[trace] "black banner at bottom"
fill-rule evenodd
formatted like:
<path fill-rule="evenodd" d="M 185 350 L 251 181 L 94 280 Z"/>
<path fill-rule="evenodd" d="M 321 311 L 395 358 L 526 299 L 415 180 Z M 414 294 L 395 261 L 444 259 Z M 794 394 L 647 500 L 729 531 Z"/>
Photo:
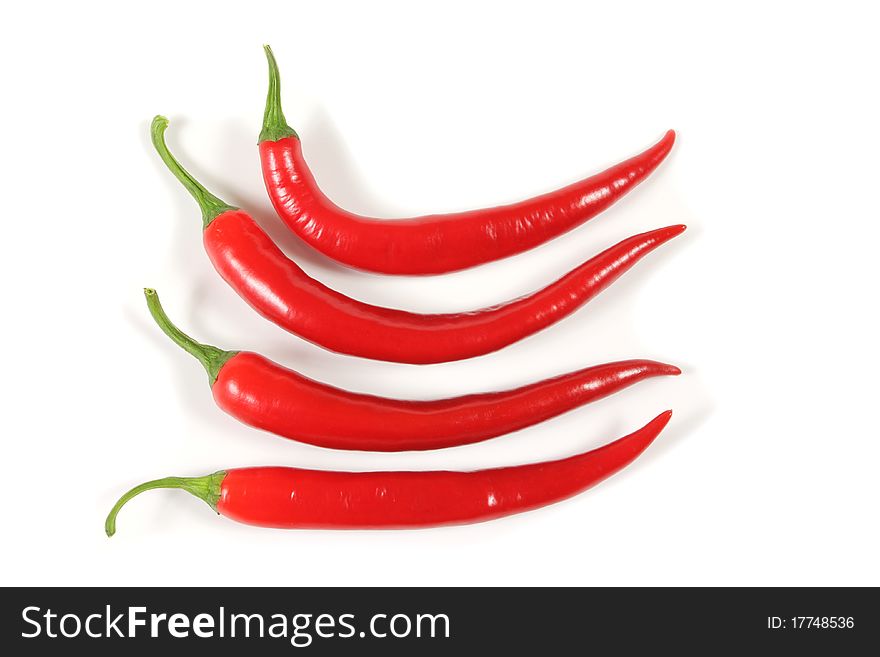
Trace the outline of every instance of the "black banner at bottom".
<path fill-rule="evenodd" d="M 187 589 L 159 588 L 126 589 L 118 588 L 7 588 L 2 591 L 0 646 L 19 650 L 86 649 L 90 655 L 114 655 L 135 645 L 161 650 L 163 655 L 193 654 L 193 650 L 206 649 L 213 655 L 239 654 L 242 649 L 254 649 L 261 655 L 362 653 L 446 655 L 451 651 L 472 648 L 515 651 L 516 655 L 532 650 L 579 653 L 610 645 L 626 650 L 648 643 L 683 650 L 747 649 L 796 650 L 804 654 L 862 650 L 877 645 L 879 608 L 874 589 L 803 588 L 787 589 L 652 588 L 594 589 L 505 588 L 497 589 L 425 588 L 209 588 Z"/>

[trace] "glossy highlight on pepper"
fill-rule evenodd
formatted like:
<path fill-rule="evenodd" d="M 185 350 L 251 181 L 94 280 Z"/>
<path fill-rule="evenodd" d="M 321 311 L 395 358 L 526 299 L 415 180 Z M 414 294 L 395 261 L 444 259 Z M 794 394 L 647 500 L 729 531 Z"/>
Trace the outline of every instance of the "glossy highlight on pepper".
<path fill-rule="evenodd" d="M 591 367 L 511 390 L 428 401 L 397 400 L 343 390 L 311 379 L 251 352 L 226 351 L 197 342 L 177 328 L 166 316 L 155 290 L 146 289 L 145 294 L 150 312 L 163 331 L 176 343 L 197 358 L 205 367 L 216 403 L 223 410 L 244 423 L 287 438 L 327 448 L 354 450 L 393 451 L 438 449 L 478 442 L 524 428 L 609 395 L 649 377 L 680 374 L 678 367 L 648 360 L 628 360 Z"/>
<path fill-rule="evenodd" d="M 574 228 L 605 210 L 648 176 L 669 155 L 676 134 L 671 130 L 656 144 L 640 154 L 584 180 L 543 195 L 513 204 L 465 212 L 400 219 L 378 219 L 354 214 L 340 208 L 322 193 L 304 158 L 299 137 L 287 123 L 281 108 L 279 71 L 270 47 L 264 46 L 269 65 L 269 89 L 259 146 L 264 182 L 275 210 L 287 226 L 308 244 L 330 258 L 357 269 L 387 274 L 410 275 L 438 274 L 468 268 L 529 250 Z"/>
<path fill-rule="evenodd" d="M 420 314 L 372 305 L 347 297 L 312 278 L 290 260 L 248 214 L 224 202 L 206 190 L 172 156 L 163 139 L 168 120 L 157 115 L 152 124 L 152 141 L 163 161 L 199 203 L 203 215 L 205 248 L 216 270 L 260 315 L 302 338 L 336 352 L 373 359 L 414 364 L 427 364 L 460 360 L 493 352 L 546 328 L 577 310 L 651 251 L 686 230 L 684 225 L 671 226 L 630 237 L 602 252 L 543 289 L 510 302 L 475 311 L 440 314 Z"/>
<path fill-rule="evenodd" d="M 613 475 L 637 458 L 654 440 L 670 420 L 672 412 L 667 410 L 637 431 L 597 449 L 555 461 L 467 472 L 440 471 L 342 472 L 308 470 L 288 467 L 257 467 L 225 470 L 203 477 L 171 477 L 148 482 L 129 490 L 113 507 L 105 523 L 106 535 L 111 536 L 116 532 L 116 518 L 123 505 L 143 491 L 160 488 L 180 488 L 203 500 L 218 513 L 239 522 L 263 527 L 293 529 L 407 529 L 481 522 L 531 510 L 569 498 Z"/>

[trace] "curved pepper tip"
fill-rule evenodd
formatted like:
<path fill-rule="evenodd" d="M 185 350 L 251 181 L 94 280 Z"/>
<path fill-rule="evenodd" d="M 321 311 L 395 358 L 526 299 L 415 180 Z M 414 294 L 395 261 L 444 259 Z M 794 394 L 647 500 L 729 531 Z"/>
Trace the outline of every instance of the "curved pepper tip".
<path fill-rule="evenodd" d="M 676 237 L 681 234 L 686 230 L 687 226 L 683 224 L 676 224 L 652 230 L 635 237 L 645 238 L 655 246 L 662 244 Z"/>
<path fill-rule="evenodd" d="M 673 413 L 672 409 L 668 409 L 660 414 L 653 420 L 648 425 L 659 425 L 657 432 L 661 431 L 668 424 L 672 417 Z"/>
<path fill-rule="evenodd" d="M 661 413 L 651 420 L 641 428 L 630 434 L 608 445 L 609 447 L 627 444 L 632 445 L 633 449 L 629 459 L 625 461 L 623 465 L 627 464 L 633 460 L 653 443 L 665 428 L 673 415 L 671 409 Z"/>
<path fill-rule="evenodd" d="M 675 130 L 669 129 L 664 135 L 648 152 L 652 154 L 651 159 L 652 168 L 658 166 L 666 157 L 670 152 L 673 146 L 677 136 Z"/>
<path fill-rule="evenodd" d="M 671 225 L 661 229 L 660 230 L 672 237 L 679 235 L 687 230 L 687 226 L 683 224 L 677 224 L 675 225 Z"/>

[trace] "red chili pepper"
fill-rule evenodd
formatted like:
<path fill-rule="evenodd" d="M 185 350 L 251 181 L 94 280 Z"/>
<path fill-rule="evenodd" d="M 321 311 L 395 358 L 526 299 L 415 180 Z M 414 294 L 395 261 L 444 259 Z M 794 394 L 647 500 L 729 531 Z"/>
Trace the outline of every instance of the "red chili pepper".
<path fill-rule="evenodd" d="M 321 192 L 303 156 L 298 135 L 286 122 L 281 108 L 279 72 L 271 49 L 265 46 L 269 63 L 270 83 L 259 147 L 265 184 L 276 212 L 292 231 L 314 248 L 330 258 L 358 269 L 388 274 L 436 274 L 463 269 L 510 256 L 535 247 L 574 228 L 607 208 L 647 177 L 665 158 L 673 146 L 675 133 L 671 130 L 656 144 L 642 153 L 589 178 L 544 195 L 510 205 L 459 213 L 390 220 L 377 219 L 353 214 L 338 207 Z"/>
<path fill-rule="evenodd" d="M 338 472 L 279 467 L 261 467 L 233 469 L 201 477 L 171 477 L 145 483 L 132 489 L 117 502 L 106 520 L 105 529 L 108 536 L 114 535 L 116 515 L 127 501 L 144 491 L 157 488 L 180 488 L 203 500 L 220 514 L 246 524 L 276 528 L 343 529 L 385 529 L 425 527 L 485 521 L 538 508 L 570 497 L 598 483 L 622 469 L 642 453 L 668 423 L 672 412 L 667 410 L 638 431 L 597 449 L 560 460 L 518 466 L 468 472 L 434 471 L 398 472 Z"/>
<path fill-rule="evenodd" d="M 540 422 L 654 376 L 681 374 L 677 367 L 649 360 L 629 360 L 591 367 L 512 390 L 431 401 L 404 401 L 350 392 L 315 381 L 252 352 L 223 351 L 216 347 L 199 343 L 178 329 L 166 316 L 155 290 L 146 289 L 145 294 L 150 312 L 162 330 L 177 344 L 197 358 L 207 371 L 215 400 L 219 407 L 244 423 L 284 437 L 328 448 L 377 451 L 394 451 L 438 449 L 472 443 L 509 433 Z"/>
<path fill-rule="evenodd" d="M 425 315 L 371 305 L 350 298 L 311 278 L 282 252 L 248 214 L 221 201 L 197 182 L 171 155 L 163 139 L 168 120 L 157 116 L 152 125 L 152 140 L 162 159 L 198 202 L 203 212 L 205 249 L 218 272 L 258 313 L 289 331 L 333 351 L 380 360 L 417 364 L 447 362 L 482 355 L 505 347 L 564 318 L 601 291 L 645 255 L 685 230 L 683 225 L 672 226 L 631 237 L 611 247 L 538 292 L 498 306 L 471 312 Z"/>

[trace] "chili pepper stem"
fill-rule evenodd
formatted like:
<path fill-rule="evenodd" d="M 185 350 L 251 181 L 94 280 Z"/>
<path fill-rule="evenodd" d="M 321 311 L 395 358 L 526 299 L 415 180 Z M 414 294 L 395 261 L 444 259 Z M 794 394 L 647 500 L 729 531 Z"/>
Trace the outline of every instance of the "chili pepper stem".
<path fill-rule="evenodd" d="M 287 124 L 281 107 L 280 88 L 280 76 L 277 64 L 270 46 L 264 44 L 264 50 L 268 61 L 269 73 L 269 83 L 262 130 L 259 136 L 259 142 L 268 141 L 277 141 L 286 137 L 298 137 L 297 133 Z"/>
<path fill-rule="evenodd" d="M 215 512 L 221 493 L 221 485 L 227 473 L 223 471 L 219 471 L 213 474 L 200 477 L 168 477 L 143 483 L 131 489 L 120 498 L 111 510 L 105 522 L 105 531 L 108 537 L 114 536 L 116 529 L 116 517 L 123 506 L 130 500 L 144 491 L 161 488 L 176 488 L 184 490 L 207 503 Z"/>
<path fill-rule="evenodd" d="M 179 346 L 199 360 L 208 374 L 210 386 L 214 384 L 221 369 L 231 357 L 238 353 L 234 351 L 225 351 L 213 346 L 200 343 L 184 333 L 173 324 L 167 316 L 162 307 L 156 290 L 145 287 L 144 292 L 149 310 L 153 318 L 165 334 Z"/>
<path fill-rule="evenodd" d="M 165 141 L 164 134 L 170 121 L 165 116 L 157 115 L 153 120 L 151 126 L 151 137 L 153 145 L 161 158 L 168 168 L 190 193 L 199 205 L 203 216 L 203 227 L 207 228 L 213 219 L 227 211 L 239 209 L 228 204 L 211 193 L 192 176 L 176 159 L 169 150 Z"/>

